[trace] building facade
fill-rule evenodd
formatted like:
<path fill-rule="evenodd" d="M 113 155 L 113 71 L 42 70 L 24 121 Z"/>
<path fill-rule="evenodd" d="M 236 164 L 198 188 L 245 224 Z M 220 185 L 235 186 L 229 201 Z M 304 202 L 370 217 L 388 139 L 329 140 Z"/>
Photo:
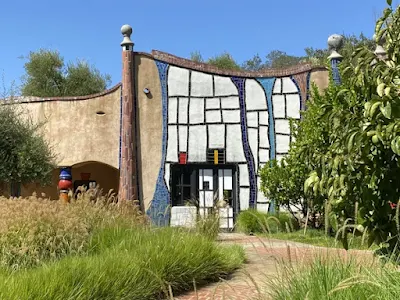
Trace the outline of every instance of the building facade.
<path fill-rule="evenodd" d="M 145 210 L 157 224 L 181 224 L 186 215 L 192 211 L 205 215 L 216 206 L 220 204 L 221 227 L 232 229 L 237 212 L 250 208 L 266 211 L 271 210 L 270 202 L 259 190 L 260 185 L 259 170 L 272 159 L 281 159 L 287 152 L 292 138 L 289 125 L 289 119 L 300 119 L 300 112 L 305 109 L 309 89 L 312 82 L 322 89 L 328 85 L 328 72 L 325 68 L 301 65 L 285 69 L 256 72 L 228 71 L 205 64 L 195 62 L 155 50 L 150 54 L 133 51 L 133 44 L 130 37 L 132 31 L 129 26 L 123 26 L 122 59 L 122 83 L 100 94 L 73 98 L 20 98 L 16 101 L 27 110 L 34 119 L 45 123 L 44 133 L 56 152 L 60 168 L 54 171 L 53 177 L 54 185 L 42 188 L 34 184 L 20 187 L 23 197 L 35 191 L 44 193 L 53 198 L 80 184 L 98 183 L 105 191 L 112 189 L 123 199 L 138 199 Z M 57 186 L 59 180 L 67 180 L 70 184 Z"/>

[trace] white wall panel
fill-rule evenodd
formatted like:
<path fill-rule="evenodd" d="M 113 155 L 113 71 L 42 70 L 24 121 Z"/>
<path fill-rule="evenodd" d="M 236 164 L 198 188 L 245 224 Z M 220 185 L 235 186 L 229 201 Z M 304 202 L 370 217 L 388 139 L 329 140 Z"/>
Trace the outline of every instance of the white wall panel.
<path fill-rule="evenodd" d="M 242 137 L 241 130 L 241 126 L 239 125 L 227 125 L 227 133 L 226 158 L 227 162 L 242 162 L 246 161 L 243 151 Z"/>
<path fill-rule="evenodd" d="M 198 96 L 202 97 L 209 96 L 213 96 L 213 88 L 212 75 L 206 74 L 201 72 L 193 71 L 192 70 L 191 77 L 191 96 Z"/>
<path fill-rule="evenodd" d="M 188 122 L 188 98 L 179 98 L 179 118 L 178 122 L 181 124 L 187 124 Z"/>
<path fill-rule="evenodd" d="M 206 135 L 206 126 L 204 125 L 200 125 L 198 126 L 190 126 L 189 129 L 189 141 L 188 158 L 188 162 L 205 162 L 206 160 L 206 150 L 207 146 Z"/>
<path fill-rule="evenodd" d="M 170 97 L 173 96 L 188 96 L 189 94 L 189 71 L 188 69 L 180 68 L 174 66 L 170 66 L 168 72 L 168 94 Z"/>
<path fill-rule="evenodd" d="M 177 135 L 177 126 L 175 125 L 169 125 L 168 128 L 168 139 L 167 150 L 166 159 L 167 161 L 178 162 L 178 151 L 177 140 L 178 142 Z"/>
<path fill-rule="evenodd" d="M 222 125 L 208 125 L 208 127 L 209 143 L 208 148 L 224 148 L 225 146 L 225 125 L 221 124 Z"/>
<path fill-rule="evenodd" d="M 190 101 L 189 108 L 189 123 L 191 124 L 195 124 L 204 123 L 204 99 L 193 99 L 193 97 Z"/>
<path fill-rule="evenodd" d="M 266 100 L 265 95 L 264 89 L 262 87 L 256 80 L 252 79 L 246 79 L 245 84 L 245 90 L 246 96 L 245 94 L 246 108 L 247 110 L 251 110 L 255 109 L 260 110 L 266 110 L 267 108 Z"/>
<path fill-rule="evenodd" d="M 214 76 L 215 88 L 215 96 L 217 96 L 238 95 L 238 91 L 236 87 L 230 78 L 231 77 Z"/>

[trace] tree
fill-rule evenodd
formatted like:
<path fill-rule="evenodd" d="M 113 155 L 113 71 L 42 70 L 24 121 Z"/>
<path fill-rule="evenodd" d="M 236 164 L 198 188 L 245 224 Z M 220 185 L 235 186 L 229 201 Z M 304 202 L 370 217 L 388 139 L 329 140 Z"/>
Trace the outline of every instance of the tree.
<path fill-rule="evenodd" d="M 289 55 L 285 52 L 277 50 L 273 50 L 266 56 L 266 60 L 265 65 L 268 68 L 282 68 L 295 65 L 305 60 L 305 58 L 304 57 L 300 57 Z"/>
<path fill-rule="evenodd" d="M 262 61 L 261 56 L 260 58 L 259 54 L 256 54 L 252 59 L 245 61 L 242 65 L 242 69 L 249 71 L 258 71 L 264 68 L 265 68 L 265 66 Z"/>
<path fill-rule="evenodd" d="M 24 66 L 26 73 L 24 77 L 21 89 L 22 95 L 27 96 L 49 97 L 60 96 L 73 96 L 86 95 L 100 92 L 106 89 L 110 82 L 110 76 L 101 74 L 96 68 L 83 61 L 79 61 L 65 65 L 63 57 L 57 51 L 40 49 L 39 51 L 30 53 Z"/>
<path fill-rule="evenodd" d="M 33 123 L 23 113 L 18 107 L 10 103 L 0 105 L 0 183 L 26 183 L 35 182 L 45 184 L 51 181 L 51 176 L 52 172 L 55 167 L 54 160 L 54 156 L 51 149 L 43 137 L 40 133 L 40 126 Z"/>
<path fill-rule="evenodd" d="M 326 65 L 330 54 L 330 49 L 315 49 L 311 47 L 305 49 L 305 56 L 298 56 L 290 55 L 283 51 L 278 50 L 274 50 L 267 54 L 264 61 L 258 53 L 250 59 L 245 61 L 241 64 L 237 63 L 230 54 L 226 52 L 220 55 L 218 55 L 205 61 L 199 51 L 191 52 L 191 60 L 198 62 L 205 62 L 224 69 L 242 70 L 251 71 L 258 71 L 263 69 L 278 68 L 283 68 L 288 67 L 302 63 L 310 63 L 314 65 Z M 373 50 L 375 46 L 375 42 L 361 34 L 359 36 L 351 35 L 344 36 L 344 46 L 341 52 L 345 61 L 350 59 L 352 52 L 357 48 L 365 45 L 368 49 Z"/>
<path fill-rule="evenodd" d="M 207 63 L 222 69 L 235 70 L 240 70 L 241 68 L 236 62 L 230 54 L 226 52 L 208 59 L 206 62 Z M 204 62 L 204 61 L 200 53 L 201 52 L 196 51 L 191 53 L 191 60 L 198 62 Z"/>
<path fill-rule="evenodd" d="M 340 236 L 346 241 L 346 235 L 350 229 L 359 234 L 368 233 L 369 243 L 375 243 L 381 247 L 381 251 L 389 253 L 398 249 L 400 228 L 399 207 L 400 187 L 397 183 L 400 176 L 400 106 L 399 98 L 400 92 L 400 6 L 395 11 L 390 7 L 384 10 L 383 17 L 377 21 L 375 33 L 377 42 L 384 36 L 386 40 L 385 48 L 387 52 L 387 58 L 378 58 L 367 43 L 355 49 L 350 57 L 341 63 L 342 85 L 336 85 L 332 82 L 322 95 L 314 90 L 311 101 L 300 125 L 301 130 L 308 132 L 290 147 L 297 147 L 297 158 L 313 170 L 304 182 L 305 192 L 320 196 L 326 203 L 331 215 L 343 225 Z"/>

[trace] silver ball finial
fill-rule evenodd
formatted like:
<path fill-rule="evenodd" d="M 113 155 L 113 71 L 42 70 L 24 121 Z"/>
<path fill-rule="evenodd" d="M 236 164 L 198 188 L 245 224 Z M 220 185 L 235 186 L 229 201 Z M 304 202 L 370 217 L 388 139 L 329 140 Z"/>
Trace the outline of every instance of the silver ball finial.
<path fill-rule="evenodd" d="M 135 44 L 131 41 L 130 37 L 133 31 L 131 26 L 126 24 L 121 27 L 121 32 L 124 37 L 122 43 L 121 41 L 121 46 L 129 47 L 134 45 Z"/>
<path fill-rule="evenodd" d="M 129 36 L 131 35 L 133 31 L 131 26 L 127 24 L 126 24 L 122 26 L 121 29 L 121 33 L 125 36 L 131 37 Z"/>
<path fill-rule="evenodd" d="M 327 58 L 332 59 L 341 59 L 344 57 L 338 53 L 338 49 L 339 50 L 343 47 L 344 41 L 344 39 L 342 35 L 336 34 L 332 34 L 334 35 L 329 36 L 328 40 L 328 44 L 329 50 L 331 50 L 332 51 L 329 57 Z"/>

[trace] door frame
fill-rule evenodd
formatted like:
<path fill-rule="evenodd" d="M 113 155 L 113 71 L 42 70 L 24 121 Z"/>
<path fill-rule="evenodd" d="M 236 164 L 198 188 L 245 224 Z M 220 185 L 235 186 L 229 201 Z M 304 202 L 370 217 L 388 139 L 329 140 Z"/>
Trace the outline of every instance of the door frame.
<path fill-rule="evenodd" d="M 170 169 L 169 184 L 170 188 L 171 202 L 171 207 L 176 205 L 173 205 L 174 200 L 173 198 L 176 192 L 177 186 L 173 184 L 176 177 L 177 176 L 173 173 L 178 171 L 183 168 L 188 168 L 192 170 L 191 179 L 191 196 L 197 199 L 199 198 L 199 169 L 213 169 L 213 180 L 214 194 L 219 187 L 218 170 L 223 169 L 232 169 L 232 194 L 233 220 L 234 224 L 240 209 L 239 192 L 238 164 L 219 164 L 219 165 L 203 163 L 192 163 L 184 164 L 174 163 L 176 164 L 171 164 Z"/>

